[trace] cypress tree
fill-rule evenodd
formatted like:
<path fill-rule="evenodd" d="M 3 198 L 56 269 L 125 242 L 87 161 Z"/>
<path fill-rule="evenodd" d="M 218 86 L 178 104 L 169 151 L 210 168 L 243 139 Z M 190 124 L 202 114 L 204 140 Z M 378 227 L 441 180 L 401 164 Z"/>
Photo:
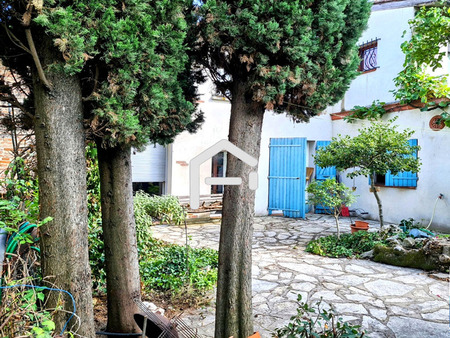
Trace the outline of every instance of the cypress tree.
<path fill-rule="evenodd" d="M 42 0 L 28 2 L 5 0 L 1 3 L 0 20 L 2 24 L 0 55 L 5 64 L 27 81 L 32 106 L 29 111 L 34 117 L 37 145 L 42 217 L 52 216 L 55 220 L 42 229 L 43 274 L 59 276 L 52 282 L 74 294 L 81 323 L 79 335 L 94 337 L 90 276 L 87 255 L 87 220 L 84 145 L 85 136 L 96 141 L 99 147 L 102 188 L 102 200 L 108 280 L 108 331 L 129 332 L 137 330 L 132 317 L 134 310 L 133 297 L 140 297 L 140 289 L 131 190 L 130 147 L 141 147 L 150 141 L 163 144 L 171 141 L 176 134 L 186 129 L 193 131 L 201 120 L 201 115 L 192 116 L 195 111 L 195 87 L 192 82 L 201 78 L 201 74 L 190 76 L 189 56 L 186 51 L 187 27 L 184 12 L 190 5 L 190 1 L 142 0 L 92 0 L 64 1 Z M 62 327 L 67 317 L 56 318 L 58 327 Z M 66 307 L 69 312 L 72 304 L 67 300 Z M 73 140 L 74 146 L 70 147 L 68 142 Z"/>
<path fill-rule="evenodd" d="M 194 29 L 197 38 L 195 47 L 196 63 L 209 73 L 218 91 L 227 96 L 231 102 L 231 114 L 229 136 L 231 142 L 254 157 L 259 158 L 261 130 L 265 109 L 287 114 L 296 122 L 307 121 L 329 105 L 335 103 L 341 98 L 356 74 L 359 61 L 356 43 L 366 25 L 371 10 L 368 0 L 319 0 L 315 1 L 297 0 L 206 0 L 202 6 L 197 6 L 194 14 L 199 20 Z M 237 337 L 241 338 L 248 337 L 253 331 L 251 311 L 251 253 L 254 206 L 254 191 L 248 190 L 247 177 L 252 169 L 230 155 L 227 165 L 227 177 L 239 176 L 243 178 L 242 186 L 225 186 L 219 254 L 219 275 L 217 297 L 215 337 L 220 338 Z"/>

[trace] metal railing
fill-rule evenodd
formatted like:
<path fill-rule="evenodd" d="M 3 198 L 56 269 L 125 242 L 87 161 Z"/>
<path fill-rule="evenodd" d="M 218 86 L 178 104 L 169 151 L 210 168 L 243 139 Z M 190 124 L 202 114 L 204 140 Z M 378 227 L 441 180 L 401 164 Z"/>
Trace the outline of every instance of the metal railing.
<path fill-rule="evenodd" d="M 379 68 L 377 64 L 378 42 L 381 39 L 377 38 L 375 39 L 364 43 L 359 46 L 359 55 L 361 59 L 360 64 L 357 71 L 366 72 Z"/>

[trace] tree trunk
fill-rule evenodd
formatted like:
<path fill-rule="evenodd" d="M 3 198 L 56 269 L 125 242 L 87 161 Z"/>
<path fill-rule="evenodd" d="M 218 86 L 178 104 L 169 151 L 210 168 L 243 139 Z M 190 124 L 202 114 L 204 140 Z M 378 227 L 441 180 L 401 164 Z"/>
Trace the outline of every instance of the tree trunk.
<path fill-rule="evenodd" d="M 76 334 L 87 337 L 95 337 L 94 327 L 91 276 L 88 255 L 88 241 L 85 149 L 81 90 L 79 79 L 74 76 L 68 76 L 56 71 L 48 72 L 47 76 L 52 85 L 52 90 L 47 90 L 42 83 L 36 70 L 33 70 L 33 83 L 35 102 L 35 130 L 38 165 L 40 212 L 41 219 L 49 216 L 54 219 L 40 228 L 41 241 L 42 272 L 49 286 L 66 290 L 74 296 L 76 307 L 76 315 L 81 319 L 79 324 L 74 318 L 66 329 L 79 328 Z M 64 307 L 69 313 L 60 312 L 54 317 L 57 333 L 61 330 L 73 309 L 72 300 L 64 293 L 49 292 L 47 307 L 55 307 L 60 295 L 64 300 Z M 55 62 L 59 62 L 59 53 L 53 51 L 53 42 L 42 33 L 39 54 L 44 68 Z"/>
<path fill-rule="evenodd" d="M 339 240 L 340 236 L 340 232 L 339 217 L 339 211 L 335 209 L 334 216 L 337 229 L 337 237 Z"/>
<path fill-rule="evenodd" d="M 383 214 L 382 207 L 382 203 L 375 186 L 374 184 L 376 175 L 373 175 L 371 182 L 371 185 L 372 191 L 376 199 L 378 205 L 379 215 L 380 224 L 380 228 L 383 229 L 384 225 Z"/>
<path fill-rule="evenodd" d="M 107 278 L 107 299 L 108 315 L 107 332 L 124 333 L 140 332 L 132 316 L 138 311 L 133 299 L 140 298 L 140 283 L 135 223 L 133 207 L 131 161 L 131 151 L 129 147 L 121 148 L 117 147 L 105 149 L 98 145 L 98 157 L 101 185 L 101 196 L 102 220 L 105 254 L 105 267 Z"/>
<path fill-rule="evenodd" d="M 252 308 L 252 292 L 251 285 L 253 221 L 255 198 L 255 191 L 249 189 L 249 172 L 257 171 L 257 167 L 251 167 L 233 156 L 229 156 L 227 160 L 227 177 L 242 177 L 243 183 L 239 186 L 225 186 L 223 205 L 223 213 L 220 237 L 219 254 L 219 264 L 216 313 L 215 338 L 246 338 L 253 333 Z M 264 111 L 264 106 L 251 102 L 247 102 L 244 96 L 245 89 L 243 85 L 238 83 L 232 93 L 232 100 L 229 138 L 230 142 L 257 159 L 259 159 L 261 133 Z"/>

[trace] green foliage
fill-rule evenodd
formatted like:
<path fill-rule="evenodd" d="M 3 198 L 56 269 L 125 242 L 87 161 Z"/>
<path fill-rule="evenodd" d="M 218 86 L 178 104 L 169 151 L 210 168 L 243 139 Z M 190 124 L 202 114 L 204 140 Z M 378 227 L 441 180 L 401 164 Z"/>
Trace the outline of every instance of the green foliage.
<path fill-rule="evenodd" d="M 430 74 L 429 69 L 435 70 L 442 67 L 443 57 L 447 54 L 443 49 L 450 40 L 450 9 L 442 4 L 444 6 L 423 6 L 419 9 L 414 18 L 409 22 L 412 35 L 410 39 L 402 43 L 401 48 L 405 55 L 404 68 L 394 79 L 396 89 L 392 91 L 395 98 L 405 105 L 419 100 L 425 106 L 420 110 L 425 111 L 440 108 L 445 110 L 449 104 L 446 100 L 440 102 L 436 99 L 450 99 L 450 87 L 448 83 L 448 74 L 436 75 Z M 377 119 L 386 113 L 383 107 L 384 103 L 375 102 L 369 107 L 354 106 L 354 112 L 346 118 L 347 122 L 353 122 L 357 119 Z M 450 128 L 450 118 L 448 113 L 443 113 L 443 120 L 446 126 Z"/>
<path fill-rule="evenodd" d="M 436 76 L 428 74 L 426 71 L 421 69 L 415 65 L 408 65 L 402 70 L 394 80 L 396 87 L 394 91 L 395 98 L 402 103 L 409 103 L 413 101 L 419 100 L 426 105 L 426 109 L 437 105 L 433 100 L 440 98 L 450 98 L 450 88 L 448 85 L 447 75 L 440 75 Z"/>
<path fill-rule="evenodd" d="M 143 192 L 138 192 L 134 200 L 136 223 L 137 242 L 139 258 L 141 280 L 147 288 L 167 293 L 171 296 L 179 295 L 182 290 L 189 288 L 195 292 L 201 292 L 214 286 L 217 280 L 218 253 L 214 250 L 208 249 L 193 249 L 189 247 L 170 244 L 152 238 L 151 233 L 152 217 L 180 224 L 184 220 L 185 214 L 176 197 L 170 196 L 151 196 Z"/>
<path fill-rule="evenodd" d="M 151 289 L 174 293 L 179 293 L 187 287 L 200 291 L 212 288 L 215 284 L 217 280 L 218 254 L 217 251 L 210 249 L 197 249 L 187 248 L 183 246 L 166 244 L 160 241 L 154 239 L 150 239 L 148 245 L 151 245 L 150 249 L 143 252 L 147 253 L 144 260 L 142 246 L 139 251 L 140 255 L 140 265 L 141 277 L 145 286 Z"/>
<path fill-rule="evenodd" d="M 134 198 L 134 205 L 136 221 L 138 223 L 144 224 L 148 226 L 152 225 L 152 218 L 155 218 L 159 220 L 163 223 L 168 223 L 178 225 L 184 221 L 185 217 L 185 211 L 175 196 L 164 196 L 150 195 L 142 191 L 138 191 Z"/>
<path fill-rule="evenodd" d="M 2 337 L 19 337 L 50 338 L 54 336 L 55 324 L 52 320 L 52 312 L 45 310 L 41 306 L 45 297 L 43 291 L 38 289 L 30 289 L 19 286 L 11 289 L 6 289 L 3 295 L 1 307 L 1 316 L 5 319 L 2 323 L 0 333 Z M 25 280 L 11 281 L 7 285 L 26 284 Z"/>
<path fill-rule="evenodd" d="M 314 204 L 320 204 L 324 206 L 333 210 L 335 215 L 339 214 L 343 205 L 349 206 L 355 201 L 355 197 L 352 193 L 351 189 L 346 186 L 342 183 L 338 183 L 335 178 L 330 178 L 324 181 L 314 181 L 310 184 L 308 186 L 306 190 L 309 194 L 308 198 L 308 202 Z"/>
<path fill-rule="evenodd" d="M 298 302 L 297 315 L 291 317 L 291 322 L 282 328 L 277 328 L 274 337 L 277 338 L 324 338 L 328 337 L 339 338 L 362 338 L 363 336 L 367 337 L 364 331 L 360 332 L 360 326 L 356 325 L 352 325 L 339 318 L 333 309 L 326 309 L 321 306 L 322 299 L 315 303 L 314 307 L 308 305 L 307 303 L 301 302 L 302 297 L 298 294 Z"/>
<path fill-rule="evenodd" d="M 102 224 L 100 187 L 100 180 L 97 156 L 97 150 L 94 143 L 89 143 L 86 148 L 87 180 L 88 221 L 89 232 L 88 233 L 89 255 L 89 260 L 91 268 L 93 287 L 93 291 L 97 293 L 106 293 L 106 282 L 105 261 L 103 235 Z"/>
<path fill-rule="evenodd" d="M 371 250 L 378 244 L 384 244 L 383 240 L 381 236 L 378 232 L 371 232 L 359 231 L 352 234 L 344 234 L 339 237 L 331 235 L 326 237 L 323 237 L 310 241 L 307 246 L 306 251 L 317 255 L 333 257 L 348 257 L 357 256 L 363 253 Z"/>
<path fill-rule="evenodd" d="M 358 58 L 356 43 L 367 23 L 371 4 L 365 0 L 352 1 L 348 0 L 293 1 L 289 0 L 278 1 L 240 0 L 227 1 L 209 0 L 197 9 L 195 15 L 200 18 L 197 25 L 193 27 L 194 33 L 198 38 L 194 50 L 197 63 L 209 71 L 218 90 L 225 95 L 237 94 L 236 90 L 243 90 L 245 97 L 254 101 L 257 106 L 281 112 L 287 112 L 297 121 L 307 120 L 322 110 L 328 105 L 337 102 L 347 89 L 351 80 L 357 75 Z"/>
<path fill-rule="evenodd" d="M 27 220 L 34 224 L 38 221 L 39 213 L 39 194 L 38 181 L 33 172 L 28 165 L 28 164 L 22 157 L 15 157 L 10 163 L 5 171 L 5 178 L 0 181 L 0 186 L 7 191 L 5 196 L 11 206 L 11 208 L 8 213 L 3 214 L 2 220 L 6 222 L 11 222 L 17 224 Z M 3 202 L 3 206 L 7 203 Z"/>
<path fill-rule="evenodd" d="M 446 54 L 441 48 L 447 46 L 447 42 L 450 41 L 450 8 L 447 6 L 422 6 L 418 11 L 413 19 L 409 22 L 411 31 L 413 32 L 411 39 L 402 44 L 402 50 L 406 53 L 405 66 L 414 63 L 420 66 L 425 65 L 429 66 L 434 70 L 441 68 L 443 59 Z"/>
<path fill-rule="evenodd" d="M 28 45 L 24 38 L 24 23 L 22 19 L 30 17 L 30 29 L 37 45 L 52 46 L 59 57 L 45 69 L 46 75 L 63 76 L 79 75 L 83 91 L 83 101 L 87 124 L 92 131 L 88 135 L 103 140 L 103 146 L 131 145 L 140 147 L 150 141 L 162 143 L 169 143 L 176 134 L 186 129 L 193 130 L 201 120 L 201 115 L 193 122 L 190 116 L 195 113 L 195 80 L 200 80 L 202 76 L 189 77 L 191 70 L 187 46 L 187 24 L 184 13 L 193 3 L 186 0 L 131 0 L 126 2 L 114 0 L 55 1 L 51 0 L 31 2 L 26 8 L 16 1 L 6 0 L 1 2 L 0 20 L 9 30 L 0 29 L 0 40 L 9 42 L 0 46 L 0 55 L 6 65 L 26 79 L 31 77 L 30 70 L 34 63 L 31 57 L 23 56 L 20 44 Z M 10 39 L 11 33 L 19 39 L 19 43 Z M 40 54 L 41 61 L 47 59 Z"/>
<path fill-rule="evenodd" d="M 338 218 L 343 206 L 349 206 L 355 201 L 355 197 L 352 193 L 352 190 L 347 187 L 342 183 L 338 183 L 335 178 L 331 178 L 324 181 L 314 181 L 310 184 L 308 186 L 306 190 L 309 194 L 308 199 L 308 204 L 321 205 L 332 211 L 334 218 L 335 216 L 338 238 L 340 235 L 339 223 Z"/>
<path fill-rule="evenodd" d="M 381 226 L 383 228 L 383 218 L 381 201 L 374 187 L 375 182 L 374 177 L 376 174 L 385 175 L 389 170 L 393 176 L 400 172 L 409 171 L 414 173 L 418 172 L 421 164 L 419 158 L 414 157 L 420 148 L 419 146 L 411 146 L 407 141 L 414 132 L 410 130 L 398 131 L 397 126 L 393 125 L 394 119 L 387 122 L 372 122 L 370 126 L 359 130 L 359 135 L 352 137 L 339 135 L 339 138 L 333 138 L 331 143 L 326 147 L 318 150 L 314 157 L 316 165 L 322 167 L 335 166 L 337 170 L 341 171 L 353 168 L 352 172 L 347 173 L 347 177 L 353 178 L 359 176 L 371 177 L 372 191 L 377 201 Z"/>
<path fill-rule="evenodd" d="M 136 193 L 134 200 L 137 242 L 139 259 L 141 282 L 149 289 L 166 292 L 170 295 L 174 295 L 189 287 L 193 291 L 199 293 L 215 285 L 217 278 L 217 267 L 218 255 L 216 251 L 209 249 L 193 249 L 182 246 L 165 244 L 164 242 L 153 239 L 151 233 L 152 217 L 159 219 L 164 222 L 179 224 L 184 221 L 185 213 L 177 198 L 173 196 L 151 196 L 141 191 Z M 106 289 L 106 276 L 104 268 L 104 249 L 101 222 L 99 175 L 95 148 L 88 145 L 87 150 L 88 174 L 87 178 L 89 213 L 89 253 L 93 279 L 94 290 L 99 293 L 104 293 Z"/>
<path fill-rule="evenodd" d="M 344 118 L 347 122 L 352 123 L 359 119 L 365 119 L 373 121 L 374 120 L 379 120 L 383 115 L 387 113 L 384 107 L 385 103 L 377 100 L 372 103 L 372 105 L 368 107 L 360 106 L 355 106 L 352 111 L 352 113 Z"/>
<path fill-rule="evenodd" d="M 359 135 L 353 137 L 339 135 L 339 138 L 333 138 L 332 142 L 326 147 L 318 150 L 314 158 L 316 164 L 322 167 L 335 166 L 337 170 L 341 171 L 351 168 L 355 169 L 346 175 L 351 178 L 362 175 L 363 176 L 369 177 L 375 173 L 383 175 L 389 171 L 394 175 L 404 171 L 418 172 L 420 167 L 420 160 L 412 156 L 421 148 L 418 146 L 413 146 L 409 145 L 408 140 L 414 132 L 407 129 L 403 131 L 398 131 L 396 126 L 392 124 L 393 120 L 388 122 L 374 122 L 369 126 L 363 129 L 359 129 Z"/>
<path fill-rule="evenodd" d="M 15 240 L 20 245 L 36 243 L 37 239 L 31 236 L 29 232 L 20 233 L 19 228 L 23 223 L 28 222 L 39 227 L 50 221 L 50 217 L 43 220 L 39 220 L 39 202 L 38 183 L 32 172 L 25 161 L 21 157 L 16 157 L 9 165 L 5 173 L 5 178 L 0 181 L 0 185 L 6 190 L 6 199 L 0 199 L 0 228 L 6 231 L 10 235 L 14 235 Z"/>
<path fill-rule="evenodd" d="M 416 221 L 412 218 L 408 218 L 410 219 L 402 219 L 400 222 L 400 226 L 406 227 L 404 228 L 408 230 L 410 229 L 415 228 L 421 228 L 422 226 L 420 222 L 414 222 Z"/>
<path fill-rule="evenodd" d="M 412 101 L 419 100 L 426 105 L 422 110 L 426 110 L 438 108 L 446 108 L 448 104 L 445 102 L 438 104 L 433 100 L 443 98 L 450 98 L 450 89 L 447 78 L 448 74 L 442 75 L 430 75 L 426 69 L 430 67 L 433 71 L 442 67 L 443 57 L 447 54 L 443 49 L 450 40 L 450 9 L 446 6 L 423 6 L 409 23 L 412 35 L 410 40 L 404 42 L 401 46 L 402 50 L 405 55 L 404 69 L 398 75 L 394 80 L 394 82 L 397 88 L 393 91 L 396 99 L 400 100 L 403 103 L 409 103 Z M 445 118 L 446 125 L 450 127 L 450 122 L 446 113 Z"/>

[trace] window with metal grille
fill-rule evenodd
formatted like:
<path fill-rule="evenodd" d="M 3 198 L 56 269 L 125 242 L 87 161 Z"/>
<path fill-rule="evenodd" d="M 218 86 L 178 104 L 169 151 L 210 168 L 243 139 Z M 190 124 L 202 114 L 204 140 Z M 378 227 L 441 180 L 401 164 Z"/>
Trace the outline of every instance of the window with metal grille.
<path fill-rule="evenodd" d="M 358 71 L 363 72 L 367 72 L 375 70 L 379 68 L 377 64 L 377 54 L 378 40 L 380 39 L 376 39 L 366 42 L 359 46 L 359 56 L 361 60 L 360 65 L 359 63 Z"/>

